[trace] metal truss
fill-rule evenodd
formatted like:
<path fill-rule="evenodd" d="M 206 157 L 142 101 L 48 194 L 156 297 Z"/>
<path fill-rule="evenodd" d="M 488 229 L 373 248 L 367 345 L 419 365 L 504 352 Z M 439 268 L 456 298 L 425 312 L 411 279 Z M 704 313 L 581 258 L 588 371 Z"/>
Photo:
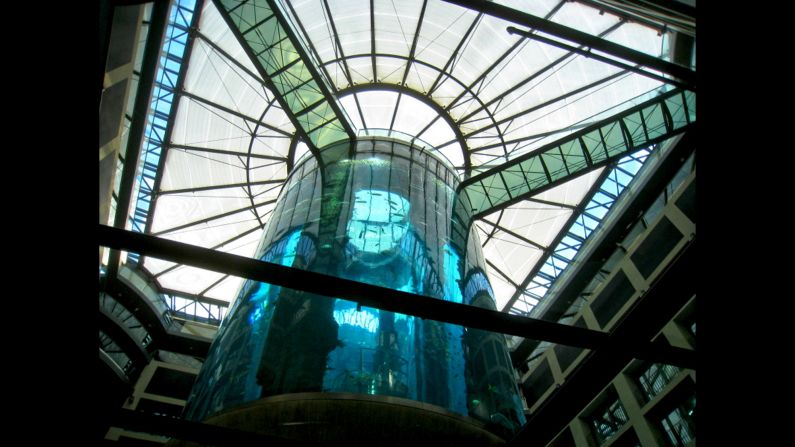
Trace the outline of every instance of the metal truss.
<path fill-rule="evenodd" d="M 168 21 L 168 5 L 166 1 L 153 5 L 147 36 L 133 111 L 133 117 L 130 124 L 129 134 L 122 173 L 118 189 L 118 198 L 114 222 L 114 226 L 126 226 L 130 205 L 133 195 L 136 173 L 141 153 L 140 149 L 144 136 L 147 112 L 150 105 L 149 96 L 156 77 L 160 46 Z M 114 278 L 117 272 L 120 256 L 119 251 L 111 251 L 109 256 L 108 275 Z"/>
<path fill-rule="evenodd" d="M 229 306 L 229 303 L 204 297 L 200 295 L 196 296 L 189 295 L 178 291 L 167 290 L 162 293 L 168 306 L 171 310 L 172 317 L 219 326 L 224 317 Z M 219 281 L 209 287 L 210 288 L 229 276 L 225 274 Z"/>
<path fill-rule="evenodd" d="M 612 162 L 636 150 L 648 147 L 687 130 L 695 121 L 695 93 L 679 89 L 675 89 L 561 139 L 462 182 L 458 188 L 459 200 L 456 212 L 458 218 L 465 223 L 504 208 Z"/>
<path fill-rule="evenodd" d="M 330 89 L 329 84 L 317 70 L 318 64 L 310 58 L 301 38 L 275 0 L 253 0 L 241 2 L 230 0 L 213 0 L 222 16 L 256 67 L 281 106 L 285 110 L 301 136 L 315 155 L 319 156 L 319 149 L 336 142 L 355 139 L 355 132 Z"/>
<path fill-rule="evenodd" d="M 189 30 L 196 22 L 202 1 L 197 2 L 189 1 L 178 1 L 174 3 L 162 45 L 154 85 L 151 93 L 149 109 L 146 115 L 146 124 L 142 146 L 140 150 L 140 173 L 138 177 L 138 189 L 131 221 L 133 231 L 146 232 L 151 225 L 150 216 L 152 215 L 154 194 L 158 187 L 165 158 L 165 146 L 168 142 L 173 119 L 173 111 L 184 76 L 185 59 L 190 55 Z M 139 262 L 137 254 L 128 254 L 128 259 L 133 262 Z"/>

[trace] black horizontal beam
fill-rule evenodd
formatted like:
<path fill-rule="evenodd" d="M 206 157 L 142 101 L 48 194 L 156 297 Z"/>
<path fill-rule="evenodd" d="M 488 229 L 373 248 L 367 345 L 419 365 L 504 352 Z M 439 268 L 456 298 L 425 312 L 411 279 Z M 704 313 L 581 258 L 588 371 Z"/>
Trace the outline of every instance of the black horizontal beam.
<path fill-rule="evenodd" d="M 266 262 L 143 234 L 106 226 L 99 224 L 99 244 L 160 259 L 179 263 L 324 296 L 349 300 L 365 306 L 495 332 L 548 341 L 573 346 L 596 349 L 607 339 L 607 333 L 508 314 L 492 310 L 437 299 L 327 275 Z"/>
<path fill-rule="evenodd" d="M 587 33 L 508 7 L 483 0 L 443 0 L 451 3 L 543 32 L 611 55 L 642 66 L 650 68 L 675 77 L 693 86 L 696 86 L 696 76 L 694 71 L 688 68 L 609 41 Z"/>
<path fill-rule="evenodd" d="M 142 255 L 179 263 L 324 296 L 349 300 L 365 306 L 478 329 L 589 349 L 598 349 L 608 341 L 608 333 L 535 319 L 433 298 L 313 272 L 261 261 L 254 259 L 106 226 L 99 224 L 98 229 L 98 241 L 100 245 L 137 253 Z M 631 351 L 635 357 L 650 360 L 649 356 L 659 348 L 655 348 L 648 353 L 644 352 L 644 347 Z M 693 358 L 684 356 L 677 366 L 693 368 Z"/>

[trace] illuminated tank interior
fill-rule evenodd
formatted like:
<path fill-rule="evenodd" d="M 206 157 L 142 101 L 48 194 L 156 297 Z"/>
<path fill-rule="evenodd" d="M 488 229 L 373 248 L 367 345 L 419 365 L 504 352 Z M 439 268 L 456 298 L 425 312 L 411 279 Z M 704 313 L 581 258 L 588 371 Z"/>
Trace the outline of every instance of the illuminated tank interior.
<path fill-rule="evenodd" d="M 248 280 L 223 323 L 187 404 L 186 417 L 197 421 L 245 402 L 290 393 L 323 392 L 398 397 L 429 404 L 481 421 L 501 433 L 512 433 L 524 423 L 521 402 L 503 335 L 361 306 L 349 301 L 319 296 Z M 403 142 L 385 139 L 359 139 L 351 157 L 350 142 L 323 150 L 327 165 L 321 169 L 315 157 L 307 157 L 293 171 L 281 194 L 258 251 L 259 259 L 440 299 L 494 309 L 493 292 L 486 277 L 478 238 L 472 230 L 465 249 L 455 244 L 450 232 L 458 176 L 445 161 Z"/>

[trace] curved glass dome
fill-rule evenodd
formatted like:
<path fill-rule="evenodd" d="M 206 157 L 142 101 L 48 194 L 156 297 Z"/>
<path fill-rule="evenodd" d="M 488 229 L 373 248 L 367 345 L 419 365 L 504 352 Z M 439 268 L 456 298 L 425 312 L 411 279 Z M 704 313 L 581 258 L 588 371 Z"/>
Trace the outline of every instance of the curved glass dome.
<path fill-rule="evenodd" d="M 354 135 L 385 134 L 420 145 L 449 160 L 462 180 L 508 162 L 673 88 L 668 83 L 545 42 L 506 32 L 507 27 L 518 24 L 441 0 L 368 1 L 275 1 L 305 52 L 303 73 L 291 73 L 299 77 L 311 72 L 321 79 L 318 89 L 327 93 L 330 109 L 306 111 L 328 118 L 336 106 Z M 157 173 L 159 184 L 147 216 L 147 232 L 162 237 L 253 258 L 288 175 L 302 156 L 313 156 L 307 134 L 284 86 L 263 76 L 251 38 L 237 38 L 245 19 L 219 10 L 215 1 L 198 3 L 195 30 L 186 48 L 183 90 L 176 93 L 170 120 L 170 140 L 164 144 L 164 162 Z M 533 280 L 579 213 L 609 172 L 601 167 L 475 220 L 499 310 L 527 314 L 543 295 L 532 291 Z M 498 3 L 667 61 L 671 32 L 575 2 L 552 0 L 513 1 Z M 151 258 L 141 258 L 141 263 L 163 290 L 192 299 L 231 304 L 244 284 L 240 278 Z M 248 3 L 221 1 L 225 9 L 249 13 L 253 21 L 262 12 Z M 298 65 L 283 66 L 284 74 Z"/>

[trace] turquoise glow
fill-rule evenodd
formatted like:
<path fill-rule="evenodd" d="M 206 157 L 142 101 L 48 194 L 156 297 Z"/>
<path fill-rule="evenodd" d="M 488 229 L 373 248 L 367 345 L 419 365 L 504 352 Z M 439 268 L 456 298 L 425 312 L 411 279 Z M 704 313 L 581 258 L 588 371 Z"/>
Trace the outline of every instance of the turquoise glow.
<path fill-rule="evenodd" d="M 266 283 L 258 283 L 253 286 L 253 291 L 250 295 L 249 301 L 254 305 L 248 317 L 249 324 L 253 324 L 261 319 L 264 314 L 268 303 L 266 299 L 270 290 L 270 285 Z M 297 247 L 301 237 L 301 232 L 296 229 L 289 237 L 284 247 L 284 251 L 279 264 L 286 266 L 292 266 L 297 252 Z"/>
<path fill-rule="evenodd" d="M 297 247 L 301 237 L 301 231 L 296 231 L 292 233 L 287 242 L 284 250 L 284 254 L 280 263 L 281 265 L 286 266 L 292 266 L 297 252 Z"/>
<path fill-rule="evenodd" d="M 443 266 L 445 277 L 445 299 L 458 303 L 462 303 L 461 282 L 461 277 L 459 267 L 460 257 L 449 244 L 445 244 L 443 248 L 444 257 L 443 260 Z"/>
<path fill-rule="evenodd" d="M 361 251 L 369 253 L 380 253 L 394 249 L 406 233 L 408 229 L 407 221 L 410 205 L 408 201 L 399 195 L 391 192 L 379 190 L 360 190 L 355 193 L 354 204 L 351 217 L 346 231 L 352 245 Z"/>
<path fill-rule="evenodd" d="M 379 321 L 377 316 L 366 310 L 357 311 L 356 309 L 352 308 L 346 308 L 348 309 L 336 310 L 333 312 L 333 316 L 336 322 L 341 326 L 346 324 L 364 329 L 371 333 L 375 333 L 379 326 Z"/>

